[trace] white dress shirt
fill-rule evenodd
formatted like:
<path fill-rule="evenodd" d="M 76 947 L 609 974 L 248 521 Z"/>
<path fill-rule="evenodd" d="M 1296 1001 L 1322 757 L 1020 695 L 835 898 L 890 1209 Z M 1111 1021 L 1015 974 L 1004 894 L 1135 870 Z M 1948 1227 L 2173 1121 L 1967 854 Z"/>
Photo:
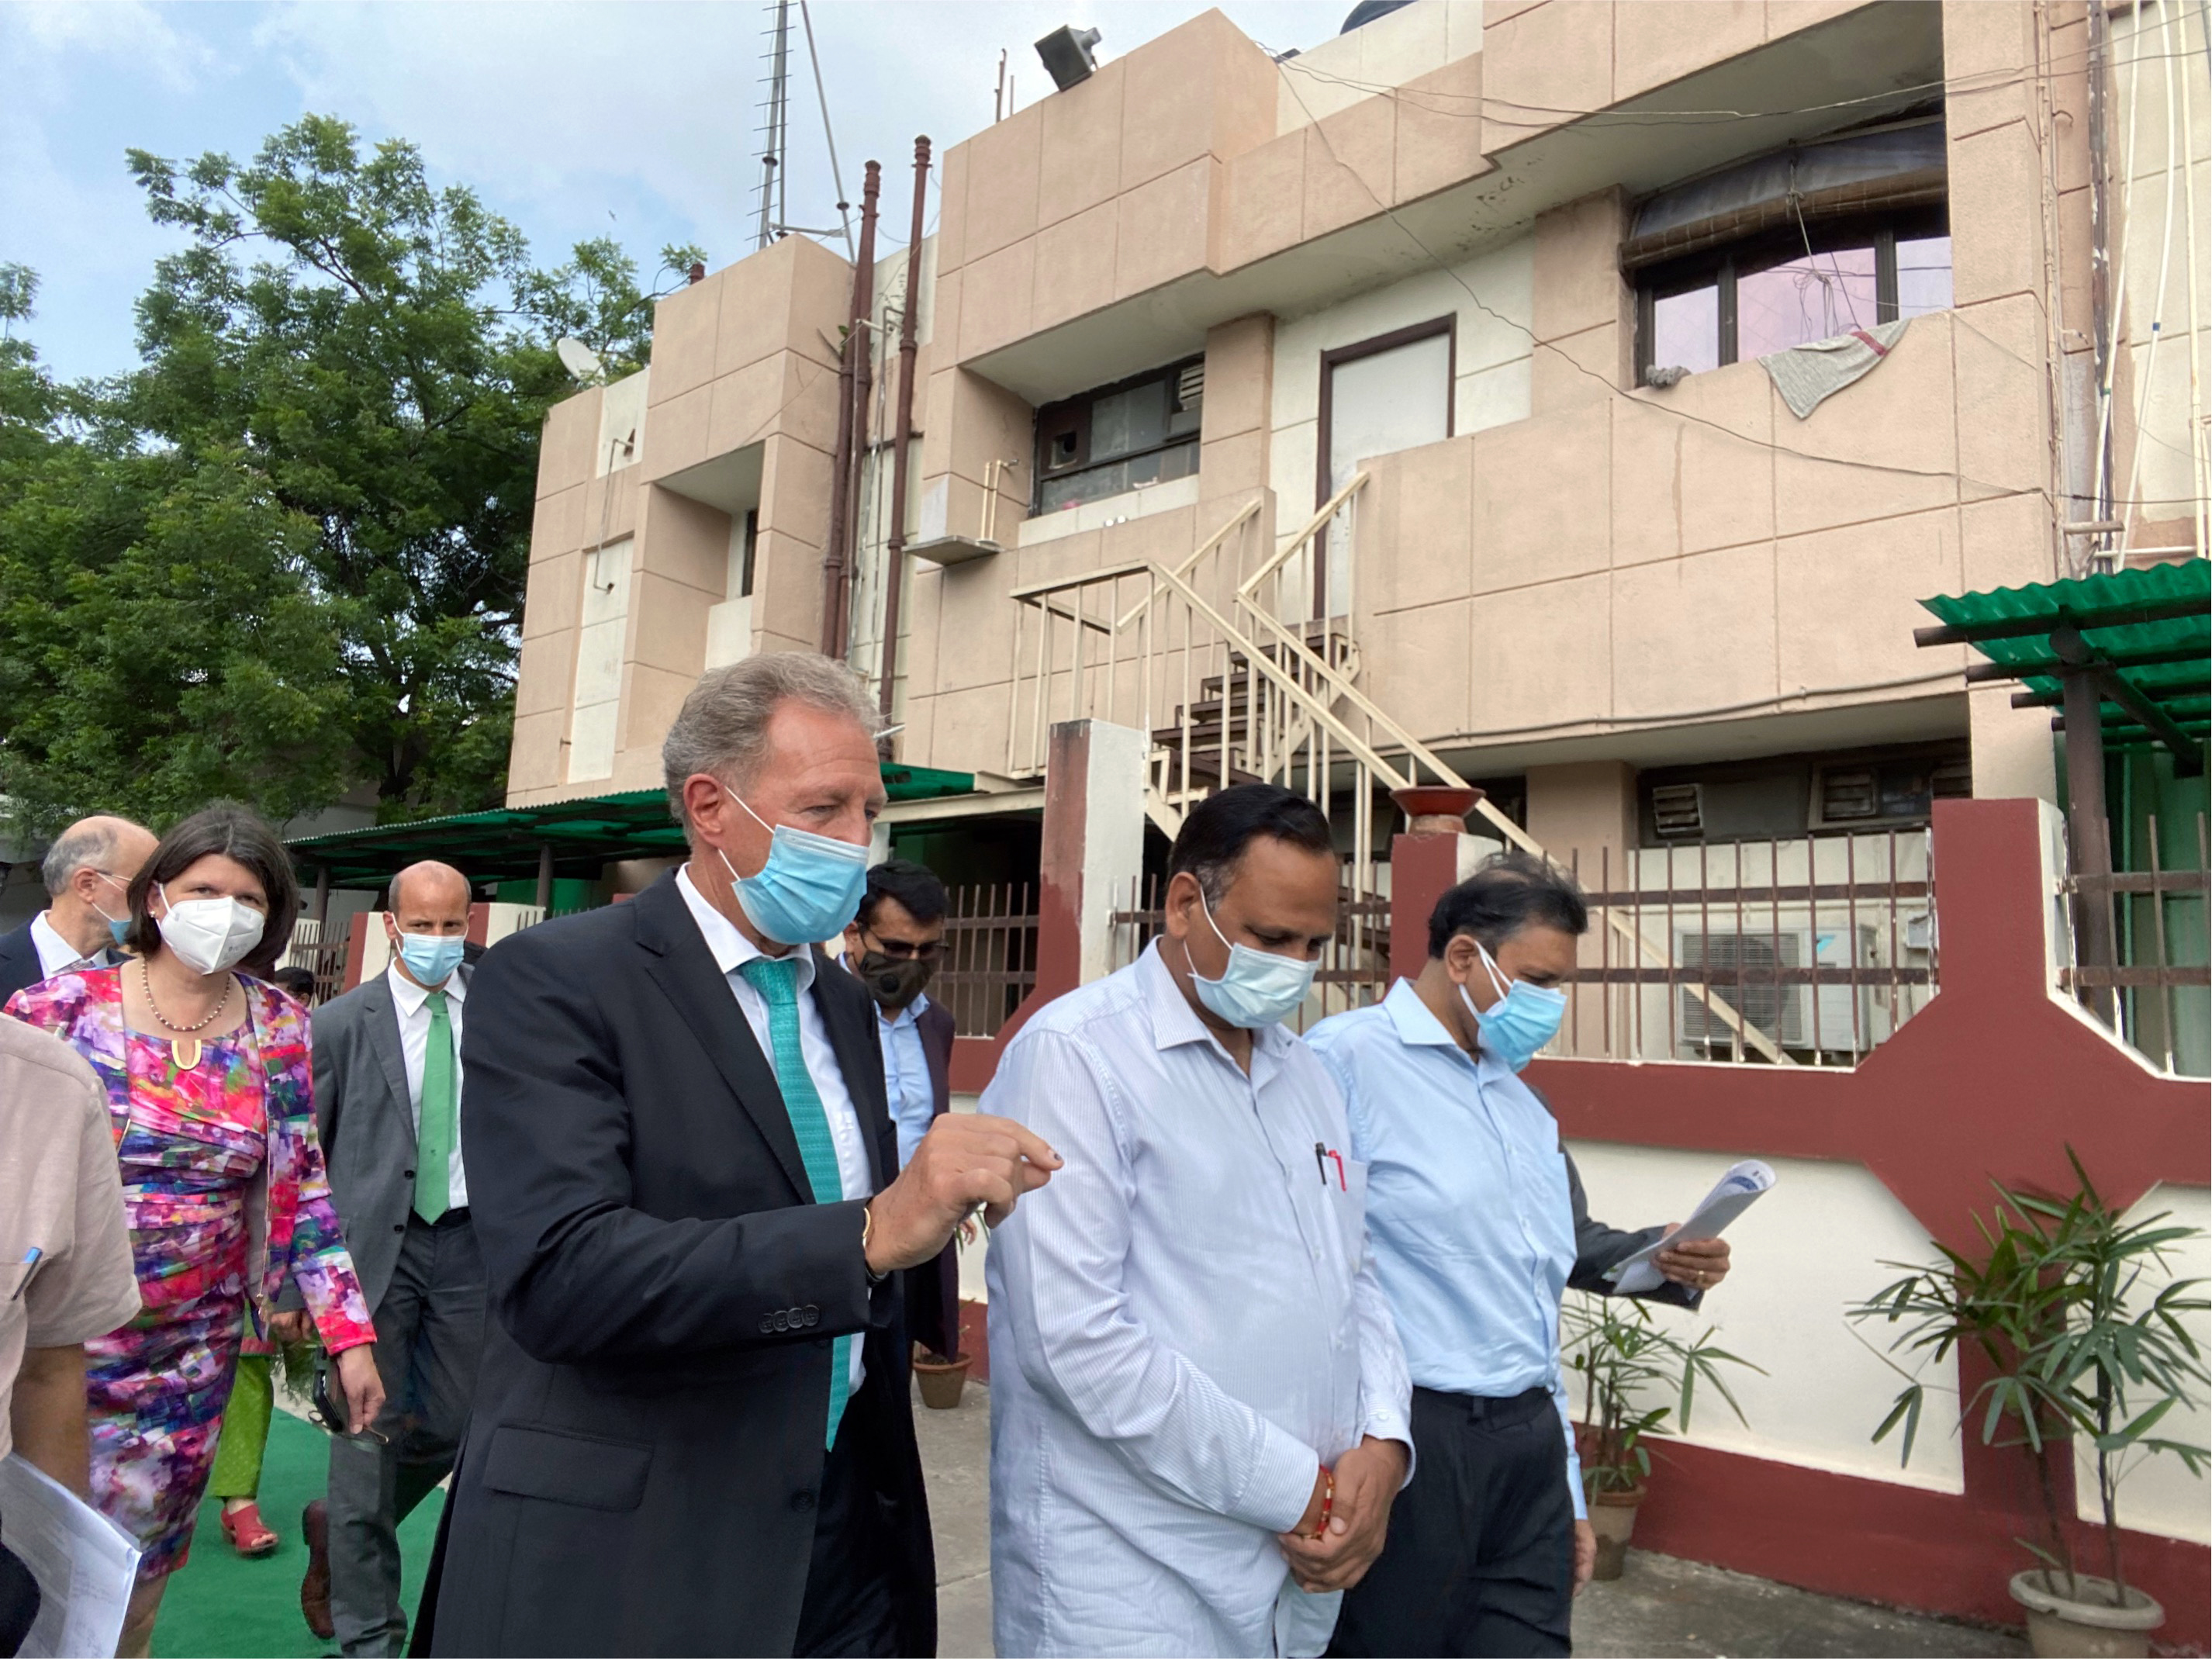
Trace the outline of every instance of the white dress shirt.
<path fill-rule="evenodd" d="M 404 975 L 397 959 L 387 969 L 386 977 L 393 999 L 404 1054 L 411 1115 L 419 1142 L 422 1092 L 431 1021 L 428 989 Z M 464 1023 L 467 980 L 473 969 L 465 964 L 456 968 L 440 988 L 445 992 L 453 1052 L 454 1136 L 449 1160 L 449 1206 L 459 1209 L 468 1204 L 462 1153 L 462 1113 L 463 1073 L 459 1060 Z"/>
<path fill-rule="evenodd" d="M 1024 1121 L 1066 1160 L 994 1234 L 987 1262 L 993 1377 L 992 1539 L 996 1650 L 1006 1654 L 1319 1654 L 1334 1630 L 1340 1595 L 1305 1595 L 1291 1580 L 1276 1538 L 1304 1515 L 1318 1470 L 1369 1435 L 1410 1444 L 1410 1380 L 1365 1237 L 1364 1170 L 1354 1163 L 1340 1091 L 1316 1057 L 1279 1025 L 1256 1032 L 1249 1078 L 1193 1012 L 1153 945 L 1134 965 L 1058 1000 L 1030 1020 L 1007 1050 L 980 1109 Z"/>
<path fill-rule="evenodd" d="M 832 1134 L 844 1200 L 866 1199 L 874 1193 L 873 1178 L 859 1117 L 820 1012 L 811 993 L 817 965 L 811 949 L 795 947 L 797 1005 L 803 1060 L 820 1100 Z M 764 955 L 697 890 L 686 867 L 679 871 L 676 883 L 721 975 L 729 987 L 767 1062 L 773 1071 L 774 1050 L 767 1006 L 757 990 L 736 970 L 744 963 Z M 850 1344 L 850 1395 L 857 1395 L 864 1379 L 863 1342 Z"/>
<path fill-rule="evenodd" d="M 115 957 L 105 946 L 97 949 L 88 957 L 82 954 L 51 925 L 46 911 L 34 916 L 30 925 L 31 937 L 39 955 L 43 977 L 49 978 L 79 968 L 112 966 Z"/>

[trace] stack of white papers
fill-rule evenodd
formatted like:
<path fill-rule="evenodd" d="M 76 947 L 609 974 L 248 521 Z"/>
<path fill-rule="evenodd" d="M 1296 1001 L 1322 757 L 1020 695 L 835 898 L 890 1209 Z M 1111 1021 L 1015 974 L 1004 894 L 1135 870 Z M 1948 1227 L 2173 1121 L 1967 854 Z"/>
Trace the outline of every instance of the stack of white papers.
<path fill-rule="evenodd" d="M 1676 1243 L 1717 1237 L 1726 1227 L 1775 1184 L 1776 1176 L 1771 1168 L 1759 1160 L 1747 1160 L 1734 1164 L 1678 1230 L 1623 1260 L 1607 1273 L 1619 1293 L 1642 1294 L 1658 1289 L 1666 1280 L 1653 1260 L 1661 1250 Z"/>
<path fill-rule="evenodd" d="M 22 1659 L 88 1659 L 116 1652 L 142 1553 L 135 1538 L 16 1453 L 0 1462 L 0 1541 L 22 1560 L 40 1586 L 42 1600 L 39 1614 L 19 1651 Z"/>

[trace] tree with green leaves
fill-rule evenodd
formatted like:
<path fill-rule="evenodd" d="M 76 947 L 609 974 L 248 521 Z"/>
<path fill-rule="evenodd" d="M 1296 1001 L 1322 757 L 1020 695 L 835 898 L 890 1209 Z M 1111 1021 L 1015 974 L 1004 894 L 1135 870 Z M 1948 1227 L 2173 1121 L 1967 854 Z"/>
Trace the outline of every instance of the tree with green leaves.
<path fill-rule="evenodd" d="M 462 186 L 434 186 L 417 149 L 393 140 L 366 151 L 343 121 L 312 115 L 276 134 L 247 166 L 212 153 L 185 166 L 133 149 L 129 161 L 156 222 L 186 232 L 191 245 L 161 262 L 137 312 L 143 365 L 124 394 L 132 423 L 189 459 L 234 453 L 264 481 L 270 501 L 314 526 L 303 556 L 310 582 L 338 627 L 346 733 L 387 818 L 495 805 L 502 793 L 541 422 L 548 405 L 574 389 L 550 349 L 561 334 L 577 334 L 617 367 L 641 362 L 648 345 L 652 297 L 638 289 L 635 265 L 605 239 L 585 243 L 556 270 L 533 270 L 523 235 Z M 679 272 L 698 252 L 671 247 L 663 259 Z"/>

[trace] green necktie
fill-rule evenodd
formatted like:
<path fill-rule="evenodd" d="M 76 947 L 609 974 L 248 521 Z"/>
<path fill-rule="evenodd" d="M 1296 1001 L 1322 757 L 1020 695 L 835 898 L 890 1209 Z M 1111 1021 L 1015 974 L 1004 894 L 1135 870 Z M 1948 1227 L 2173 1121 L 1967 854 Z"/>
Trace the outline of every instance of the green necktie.
<path fill-rule="evenodd" d="M 434 988 L 426 994 L 430 1018 L 422 1073 L 417 1132 L 418 1139 L 414 1208 L 424 1221 L 435 1224 L 450 1207 L 450 1166 L 456 1138 L 456 1081 L 453 1042 L 446 993 Z"/>
<path fill-rule="evenodd" d="M 815 1202 L 841 1202 L 844 1195 L 832 1133 L 823 1102 L 805 1062 L 800 1034 L 796 985 L 797 963 L 790 958 L 755 957 L 738 965 L 737 970 L 761 997 L 767 1007 L 775 1072 Z M 856 1337 L 848 1334 L 834 1338 L 825 1446 L 833 1446 L 849 1392 L 851 1350 Z"/>

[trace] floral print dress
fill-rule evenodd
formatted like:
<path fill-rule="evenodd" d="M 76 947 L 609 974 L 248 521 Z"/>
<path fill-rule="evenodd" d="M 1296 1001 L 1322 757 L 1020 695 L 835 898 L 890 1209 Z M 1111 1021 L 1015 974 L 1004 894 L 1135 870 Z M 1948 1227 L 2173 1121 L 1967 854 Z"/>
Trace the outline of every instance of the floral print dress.
<path fill-rule="evenodd" d="M 267 1309 L 287 1273 L 295 1276 L 325 1345 L 333 1353 L 374 1340 L 373 1328 L 333 1211 L 311 1109 L 307 1022 L 298 1005 L 272 988 L 246 980 L 250 1018 L 235 1031 L 205 1043 L 198 1066 L 179 1071 L 168 1041 L 126 1029 L 119 968 L 66 974 L 18 993 L 6 1012 L 63 1036 L 94 1067 L 107 1091 L 143 1306 L 137 1320 L 87 1346 L 93 1501 L 142 1541 L 142 1582 L 184 1565 L 242 1340 L 262 1334 Z"/>

